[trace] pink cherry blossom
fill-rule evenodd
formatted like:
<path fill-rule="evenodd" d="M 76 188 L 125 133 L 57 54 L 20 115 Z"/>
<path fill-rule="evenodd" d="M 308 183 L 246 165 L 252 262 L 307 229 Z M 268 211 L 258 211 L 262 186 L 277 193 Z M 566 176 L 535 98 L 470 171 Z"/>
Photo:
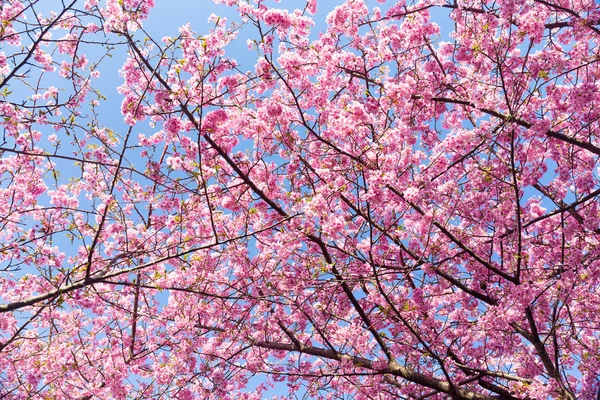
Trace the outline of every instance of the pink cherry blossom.
<path fill-rule="evenodd" d="M 426 399 L 596 399 L 600 392 L 600 272 L 600 141 L 600 57 L 600 7 L 596 2 L 518 1 L 475 2 L 358 0 L 279 2 L 222 0 L 210 18 L 170 27 L 153 0 L 70 1 L 42 7 L 41 2 L 9 0 L 0 8 L 0 120 L 3 130 L 0 156 L 0 398 L 112 399 L 117 398 L 233 399 L 289 398 Z"/>

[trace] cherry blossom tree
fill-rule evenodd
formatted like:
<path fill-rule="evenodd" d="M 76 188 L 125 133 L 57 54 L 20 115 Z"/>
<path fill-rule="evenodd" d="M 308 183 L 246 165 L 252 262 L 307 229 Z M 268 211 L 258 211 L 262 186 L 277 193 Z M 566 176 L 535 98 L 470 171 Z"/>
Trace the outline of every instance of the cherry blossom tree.
<path fill-rule="evenodd" d="M 600 180 L 600 7 L 592 0 L 494 0 L 342 1 L 324 18 L 316 1 L 215 0 L 238 12 L 234 20 L 211 15 L 210 28 L 196 19 L 160 39 L 144 26 L 155 0 L 66 0 L 49 4 L 38 0 L 4 0 L 0 10 L 0 102 L 2 133 L 0 172 L 0 397 L 11 399 L 211 398 L 216 399 L 305 398 L 408 399 L 597 399 L 600 375 Z M 117 62 L 122 82 L 116 91 L 102 83 Z M 229 50 L 248 36 L 246 55 Z"/>

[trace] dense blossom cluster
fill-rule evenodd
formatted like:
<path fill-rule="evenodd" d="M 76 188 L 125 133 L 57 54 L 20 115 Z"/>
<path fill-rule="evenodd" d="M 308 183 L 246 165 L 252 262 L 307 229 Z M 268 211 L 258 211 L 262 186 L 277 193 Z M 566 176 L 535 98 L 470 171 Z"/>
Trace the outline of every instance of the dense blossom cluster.
<path fill-rule="evenodd" d="M 5 0 L 0 7 L 0 124 L 3 130 L 0 156 L 0 397 L 10 399 L 174 398 L 258 399 L 270 396 L 373 399 L 594 399 L 600 394 L 600 169 L 600 7 L 592 0 L 451 0 L 381 1 L 341 0 L 326 15 L 320 15 L 332 2 L 269 1 L 215 0 L 239 13 L 236 20 L 211 15 L 208 23 L 191 21 L 160 40 L 144 24 L 154 8 L 154 0 L 70 0 L 50 13 L 34 0 Z M 236 61 L 228 47 L 241 37 L 251 52 Z M 116 58 L 122 83 L 114 90 L 105 86 Z"/>

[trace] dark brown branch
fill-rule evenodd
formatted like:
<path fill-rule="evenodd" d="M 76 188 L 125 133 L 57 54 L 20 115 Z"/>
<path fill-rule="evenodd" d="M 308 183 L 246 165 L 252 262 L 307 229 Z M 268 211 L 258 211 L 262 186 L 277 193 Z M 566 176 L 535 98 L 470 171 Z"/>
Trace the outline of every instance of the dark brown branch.
<path fill-rule="evenodd" d="M 296 216 L 292 216 L 265 227 L 259 230 L 218 242 L 194 247 L 187 250 L 162 257 L 146 263 L 125 269 L 121 269 L 114 272 L 108 272 L 111 267 L 115 265 L 118 260 L 124 258 L 131 257 L 132 253 L 124 253 L 116 256 L 109 260 L 109 264 L 100 274 L 92 274 L 88 280 L 83 279 L 72 284 L 66 285 L 49 292 L 30 297 L 26 299 L 2 305 L 0 305 L 0 313 L 8 312 L 36 304 L 40 302 L 54 298 L 97 283 L 107 283 L 107 280 L 116 277 L 139 271 L 163 262 L 182 257 L 189 254 L 234 242 L 243 238 L 250 237 L 264 231 L 271 230 L 280 224 L 285 222 Z M 124 284 L 119 282 L 115 283 L 111 283 L 117 285 Z"/>
<path fill-rule="evenodd" d="M 432 220 L 432 224 L 437 228 L 455 244 L 487 269 L 510 282 L 517 283 L 513 276 L 502 271 L 492 265 L 483 259 L 456 237 L 442 225 L 438 221 Z M 416 204 L 407 200 L 402 193 L 395 188 L 389 185 L 386 187 L 408 204 L 423 217 L 426 213 Z"/>
<path fill-rule="evenodd" d="M 559 383 L 563 397 L 564 398 L 570 400 L 576 400 L 575 396 L 566 388 L 556 367 L 553 363 L 543 343 L 541 342 L 536 324 L 531 308 L 528 306 L 525 310 L 526 315 L 531 331 L 528 336 L 524 336 L 532 343 L 548 374 Z"/>
<path fill-rule="evenodd" d="M 494 110 L 478 107 L 470 101 L 443 97 L 432 97 L 431 101 L 453 104 L 457 104 L 464 105 L 482 112 L 508 123 L 511 122 L 528 129 L 532 127 L 532 124 L 519 118 L 512 116 L 508 116 Z M 579 140 L 551 130 L 546 131 L 546 135 L 577 147 L 587 150 L 596 155 L 600 155 L 600 148 L 588 142 L 584 142 Z M 419 95 L 413 95 L 411 99 L 416 100 L 424 99 Z"/>
<path fill-rule="evenodd" d="M 377 370 L 374 366 L 374 362 L 366 358 L 344 354 L 331 350 L 310 346 L 282 343 L 266 341 L 252 341 L 252 345 L 263 348 L 275 350 L 280 350 L 294 352 L 298 352 L 322 358 L 343 362 L 349 362 L 359 368 L 364 368 L 380 372 L 380 373 L 393 375 L 429 388 L 434 389 L 440 392 L 450 394 L 454 393 L 455 397 L 459 399 L 472 400 L 487 400 L 498 399 L 498 397 L 492 396 L 488 396 L 460 387 L 453 388 L 447 381 L 428 376 L 417 371 L 411 368 L 401 366 L 395 361 L 389 362 L 386 368 Z"/>
<path fill-rule="evenodd" d="M 33 43 L 24 59 L 16 66 L 11 71 L 6 78 L 3 79 L 0 83 L 0 89 L 6 85 L 10 80 L 10 79 L 16 75 L 17 71 L 27 63 L 34 53 L 36 49 L 43 40 L 44 42 L 44 37 L 54 26 L 62 17 L 65 13 L 73 7 L 77 0 L 73 0 L 69 5 L 62 10 L 60 14 L 57 15 L 53 22 L 47 25 L 40 33 L 37 39 Z"/>

